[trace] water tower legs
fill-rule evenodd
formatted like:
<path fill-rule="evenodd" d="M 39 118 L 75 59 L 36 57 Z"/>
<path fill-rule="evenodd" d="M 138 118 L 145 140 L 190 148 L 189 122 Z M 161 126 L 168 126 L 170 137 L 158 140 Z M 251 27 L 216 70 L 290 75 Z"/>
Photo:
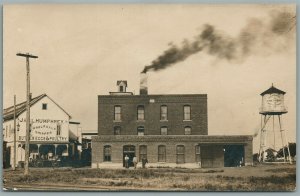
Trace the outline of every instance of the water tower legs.
<path fill-rule="evenodd" d="M 267 150 L 267 147 L 270 147 L 270 145 L 268 146 L 267 144 L 268 132 L 266 128 L 268 121 L 272 116 L 273 118 L 272 129 L 274 136 L 273 141 L 274 139 L 274 150 L 276 150 L 275 141 L 276 143 L 275 130 L 274 115 L 270 115 L 266 114 L 261 116 L 261 134 L 260 141 L 259 158 L 259 162 L 265 162 L 265 150 Z M 281 139 L 283 151 L 284 161 L 285 163 L 287 158 L 288 162 L 289 160 L 289 163 L 292 163 L 291 158 L 289 146 L 286 135 L 285 130 L 282 129 L 282 122 L 279 114 L 278 116 L 280 135 L 281 133 Z M 285 150 L 285 146 L 287 146 L 287 147 L 288 154 L 286 158 Z"/>
<path fill-rule="evenodd" d="M 265 149 L 267 146 L 267 130 L 265 128 L 269 119 L 270 119 L 270 115 L 267 119 L 267 115 L 262 115 L 261 117 L 261 128 L 260 133 L 261 131 L 260 141 L 259 158 L 259 162 L 265 162 L 265 158 L 264 154 L 266 149 Z M 264 118 L 264 120 L 262 120 L 263 116 Z"/>
<path fill-rule="evenodd" d="M 284 148 L 286 144 L 288 152 L 288 160 L 290 163 L 290 164 L 292 163 L 291 158 L 289 146 L 289 143 L 287 141 L 286 133 L 284 129 L 282 129 L 282 124 L 281 119 L 279 114 L 278 117 L 279 123 L 281 135 L 282 145 L 284 158 L 284 162 L 286 161 L 285 150 Z M 284 133 L 285 142 L 284 144 L 283 134 Z"/>

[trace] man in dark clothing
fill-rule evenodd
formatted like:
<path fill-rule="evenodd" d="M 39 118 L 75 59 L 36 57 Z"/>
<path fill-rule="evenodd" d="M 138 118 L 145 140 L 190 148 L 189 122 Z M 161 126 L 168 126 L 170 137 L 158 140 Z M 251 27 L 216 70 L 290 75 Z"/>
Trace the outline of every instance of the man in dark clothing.
<path fill-rule="evenodd" d="M 148 162 L 147 158 L 143 157 L 142 160 L 142 168 L 145 168 L 146 164 L 147 162 L 148 164 Z"/>

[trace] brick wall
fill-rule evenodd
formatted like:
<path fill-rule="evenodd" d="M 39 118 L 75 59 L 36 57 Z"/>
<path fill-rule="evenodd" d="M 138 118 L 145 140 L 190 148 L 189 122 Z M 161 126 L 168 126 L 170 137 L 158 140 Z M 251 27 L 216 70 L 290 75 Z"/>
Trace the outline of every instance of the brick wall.
<path fill-rule="evenodd" d="M 207 146 L 212 149 L 215 148 L 218 153 L 215 153 L 214 162 L 215 167 L 220 167 L 224 166 L 224 156 L 221 156 L 223 152 L 223 145 L 237 144 L 244 145 L 245 155 L 245 163 L 248 165 L 252 165 L 252 136 L 95 136 L 92 140 L 92 162 L 94 165 L 103 162 L 103 149 L 105 145 L 110 145 L 112 149 L 111 162 L 114 163 L 123 163 L 123 146 L 127 145 L 131 145 L 135 146 L 135 154 L 139 160 L 139 146 L 143 145 L 147 145 L 147 156 L 149 163 L 158 163 L 158 145 L 166 145 L 166 163 L 176 163 L 176 145 L 185 145 L 185 163 L 196 163 L 195 151 L 195 147 L 200 144 L 202 146 L 203 144 Z"/>
<path fill-rule="evenodd" d="M 208 135 L 207 114 L 207 95 L 157 95 L 117 96 L 107 95 L 109 96 L 98 96 L 98 131 L 99 135 L 113 135 L 114 126 L 121 126 L 121 135 L 137 135 L 137 126 L 144 126 L 145 130 L 145 135 L 160 135 L 160 128 L 164 126 L 168 127 L 168 135 L 184 135 L 184 127 L 189 125 L 192 129 L 191 135 Z M 191 121 L 183 121 L 183 105 L 191 105 Z M 160 121 L 160 107 L 165 104 L 168 108 L 168 121 Z M 141 121 L 137 121 L 137 106 L 143 105 L 145 109 L 145 120 Z M 115 104 L 121 106 L 121 122 L 114 122 L 114 108 Z"/>
<path fill-rule="evenodd" d="M 254 141 L 250 140 L 244 145 L 245 153 L 245 161 L 244 159 L 245 165 L 253 165 L 253 142 Z"/>
<path fill-rule="evenodd" d="M 166 162 L 171 163 L 176 163 L 176 146 L 179 145 L 184 145 L 185 147 L 185 163 L 194 163 L 195 161 L 195 147 L 198 143 L 184 142 L 177 143 L 175 142 L 165 142 L 161 143 L 145 142 L 141 143 L 135 142 L 97 142 L 97 146 L 96 144 L 93 148 L 92 158 L 93 156 L 92 162 L 94 163 L 98 162 L 99 163 L 103 162 L 103 149 L 105 145 L 110 145 L 112 150 L 111 158 L 111 162 L 114 163 L 121 163 L 123 162 L 122 157 L 123 159 L 123 146 L 127 145 L 131 145 L 135 146 L 135 152 L 138 159 L 139 161 L 139 146 L 144 145 L 148 146 L 147 147 L 147 158 L 150 164 L 151 163 L 157 163 L 158 161 L 158 146 L 161 145 L 165 145 L 166 147 Z"/>

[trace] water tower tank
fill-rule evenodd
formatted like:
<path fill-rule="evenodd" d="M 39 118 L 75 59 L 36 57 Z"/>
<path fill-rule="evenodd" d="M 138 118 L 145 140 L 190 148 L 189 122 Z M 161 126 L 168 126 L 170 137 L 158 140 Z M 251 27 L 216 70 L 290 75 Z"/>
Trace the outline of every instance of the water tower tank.
<path fill-rule="evenodd" d="M 284 96 L 285 92 L 274 87 L 272 83 L 272 86 L 267 90 L 260 94 L 262 97 L 262 105 L 260 109 L 260 114 L 267 115 L 278 115 L 282 114 L 287 113 L 287 109 L 284 104 Z"/>

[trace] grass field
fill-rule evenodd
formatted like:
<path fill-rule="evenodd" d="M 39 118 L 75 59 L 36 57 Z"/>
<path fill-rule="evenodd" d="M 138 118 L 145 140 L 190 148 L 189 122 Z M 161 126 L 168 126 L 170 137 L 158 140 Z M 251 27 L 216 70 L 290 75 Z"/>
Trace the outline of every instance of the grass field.
<path fill-rule="evenodd" d="M 296 165 L 286 165 L 262 165 L 232 168 L 204 169 L 165 168 L 129 169 L 101 169 L 79 168 L 80 169 L 62 168 L 55 169 L 49 168 L 44 168 L 30 169 L 30 176 L 23 176 L 23 170 L 10 171 L 12 170 L 6 170 L 3 172 L 4 178 L 4 186 L 8 191 L 13 190 L 34 190 L 57 191 L 294 191 L 296 187 Z"/>

